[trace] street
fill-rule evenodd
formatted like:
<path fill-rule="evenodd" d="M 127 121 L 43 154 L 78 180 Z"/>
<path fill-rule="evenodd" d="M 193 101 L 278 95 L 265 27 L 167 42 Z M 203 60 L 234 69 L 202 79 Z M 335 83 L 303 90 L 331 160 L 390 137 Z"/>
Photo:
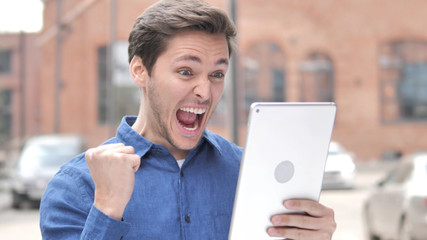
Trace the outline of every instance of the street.
<path fill-rule="evenodd" d="M 356 174 L 356 188 L 348 190 L 327 190 L 323 191 L 320 198 L 320 202 L 325 205 L 334 209 L 335 213 L 335 218 L 338 226 L 333 238 L 333 240 L 366 240 L 364 234 L 364 227 L 361 210 L 363 205 L 364 200 L 375 182 L 382 177 L 384 168 L 375 167 L 375 169 L 383 169 L 383 170 L 369 170 L 369 166 Z M 14 210 L 9 207 L 11 199 L 9 195 L 4 191 L 0 191 L 0 239 L 25 240 L 40 240 L 41 238 L 39 227 L 39 211 L 35 209 L 30 209 Z"/>
<path fill-rule="evenodd" d="M 0 239 L 17 240 L 42 240 L 39 228 L 39 211 L 35 209 L 17 210 L 7 209 L 3 209 L 0 213 Z"/>
<path fill-rule="evenodd" d="M 364 226 L 362 218 L 362 213 L 361 211 L 364 199 L 365 199 L 367 192 L 366 190 L 330 190 L 328 191 L 324 191 L 321 196 L 320 202 L 325 205 L 334 209 L 335 213 L 335 219 L 337 224 L 337 228 L 334 234 L 333 240 L 365 240 Z"/>

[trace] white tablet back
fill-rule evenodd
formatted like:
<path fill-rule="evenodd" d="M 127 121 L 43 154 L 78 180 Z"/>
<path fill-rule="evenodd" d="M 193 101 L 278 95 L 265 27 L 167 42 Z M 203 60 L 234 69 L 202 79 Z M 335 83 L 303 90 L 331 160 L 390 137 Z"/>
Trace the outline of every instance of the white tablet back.
<path fill-rule="evenodd" d="M 270 220 L 272 215 L 292 212 L 284 208 L 283 201 L 287 199 L 306 199 L 319 200 L 325 164 L 335 119 L 336 107 L 335 103 L 254 103 L 251 107 L 249 118 L 245 149 L 242 159 L 229 237 L 230 240 L 254 239 L 260 240 L 271 239 L 266 232 L 267 227 L 272 226 Z"/>

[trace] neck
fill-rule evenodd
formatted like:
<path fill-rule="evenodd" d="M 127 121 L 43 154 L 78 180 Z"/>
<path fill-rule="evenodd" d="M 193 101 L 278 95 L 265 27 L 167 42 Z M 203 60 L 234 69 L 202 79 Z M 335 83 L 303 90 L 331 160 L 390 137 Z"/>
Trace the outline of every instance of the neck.
<path fill-rule="evenodd" d="M 168 150 L 173 156 L 176 160 L 182 159 L 186 158 L 190 150 L 186 150 L 178 149 L 171 144 L 165 139 L 159 138 L 159 136 L 152 136 L 147 130 L 151 128 L 145 119 L 147 118 L 143 116 L 142 111 L 140 111 L 137 118 L 135 122 L 132 126 L 132 129 L 151 142 L 155 144 L 161 145 L 167 148 Z"/>

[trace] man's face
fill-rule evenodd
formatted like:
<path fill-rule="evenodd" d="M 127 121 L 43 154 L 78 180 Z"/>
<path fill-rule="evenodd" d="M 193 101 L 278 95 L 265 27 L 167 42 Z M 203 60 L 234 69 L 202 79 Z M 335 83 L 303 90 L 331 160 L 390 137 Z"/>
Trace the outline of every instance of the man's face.
<path fill-rule="evenodd" d="M 227 42 L 223 34 L 212 35 L 198 31 L 185 30 L 175 35 L 168 43 L 168 47 L 158 58 L 147 81 L 145 92 L 147 104 L 143 103 L 146 111 L 143 115 L 146 119 L 146 127 L 143 131 L 143 135 L 152 142 L 164 145 L 177 158 L 185 158 L 189 150 L 195 147 L 199 141 L 210 117 L 217 105 L 223 92 L 225 75 L 228 69 L 229 55 Z"/>

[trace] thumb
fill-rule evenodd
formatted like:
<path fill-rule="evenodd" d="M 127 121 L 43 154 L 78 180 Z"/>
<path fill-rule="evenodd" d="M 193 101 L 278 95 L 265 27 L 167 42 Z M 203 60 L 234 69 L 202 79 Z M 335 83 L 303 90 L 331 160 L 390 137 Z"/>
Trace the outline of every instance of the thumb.
<path fill-rule="evenodd" d="M 135 173 L 139 168 L 141 163 L 141 160 L 139 156 L 135 154 L 132 162 L 132 168 Z"/>

